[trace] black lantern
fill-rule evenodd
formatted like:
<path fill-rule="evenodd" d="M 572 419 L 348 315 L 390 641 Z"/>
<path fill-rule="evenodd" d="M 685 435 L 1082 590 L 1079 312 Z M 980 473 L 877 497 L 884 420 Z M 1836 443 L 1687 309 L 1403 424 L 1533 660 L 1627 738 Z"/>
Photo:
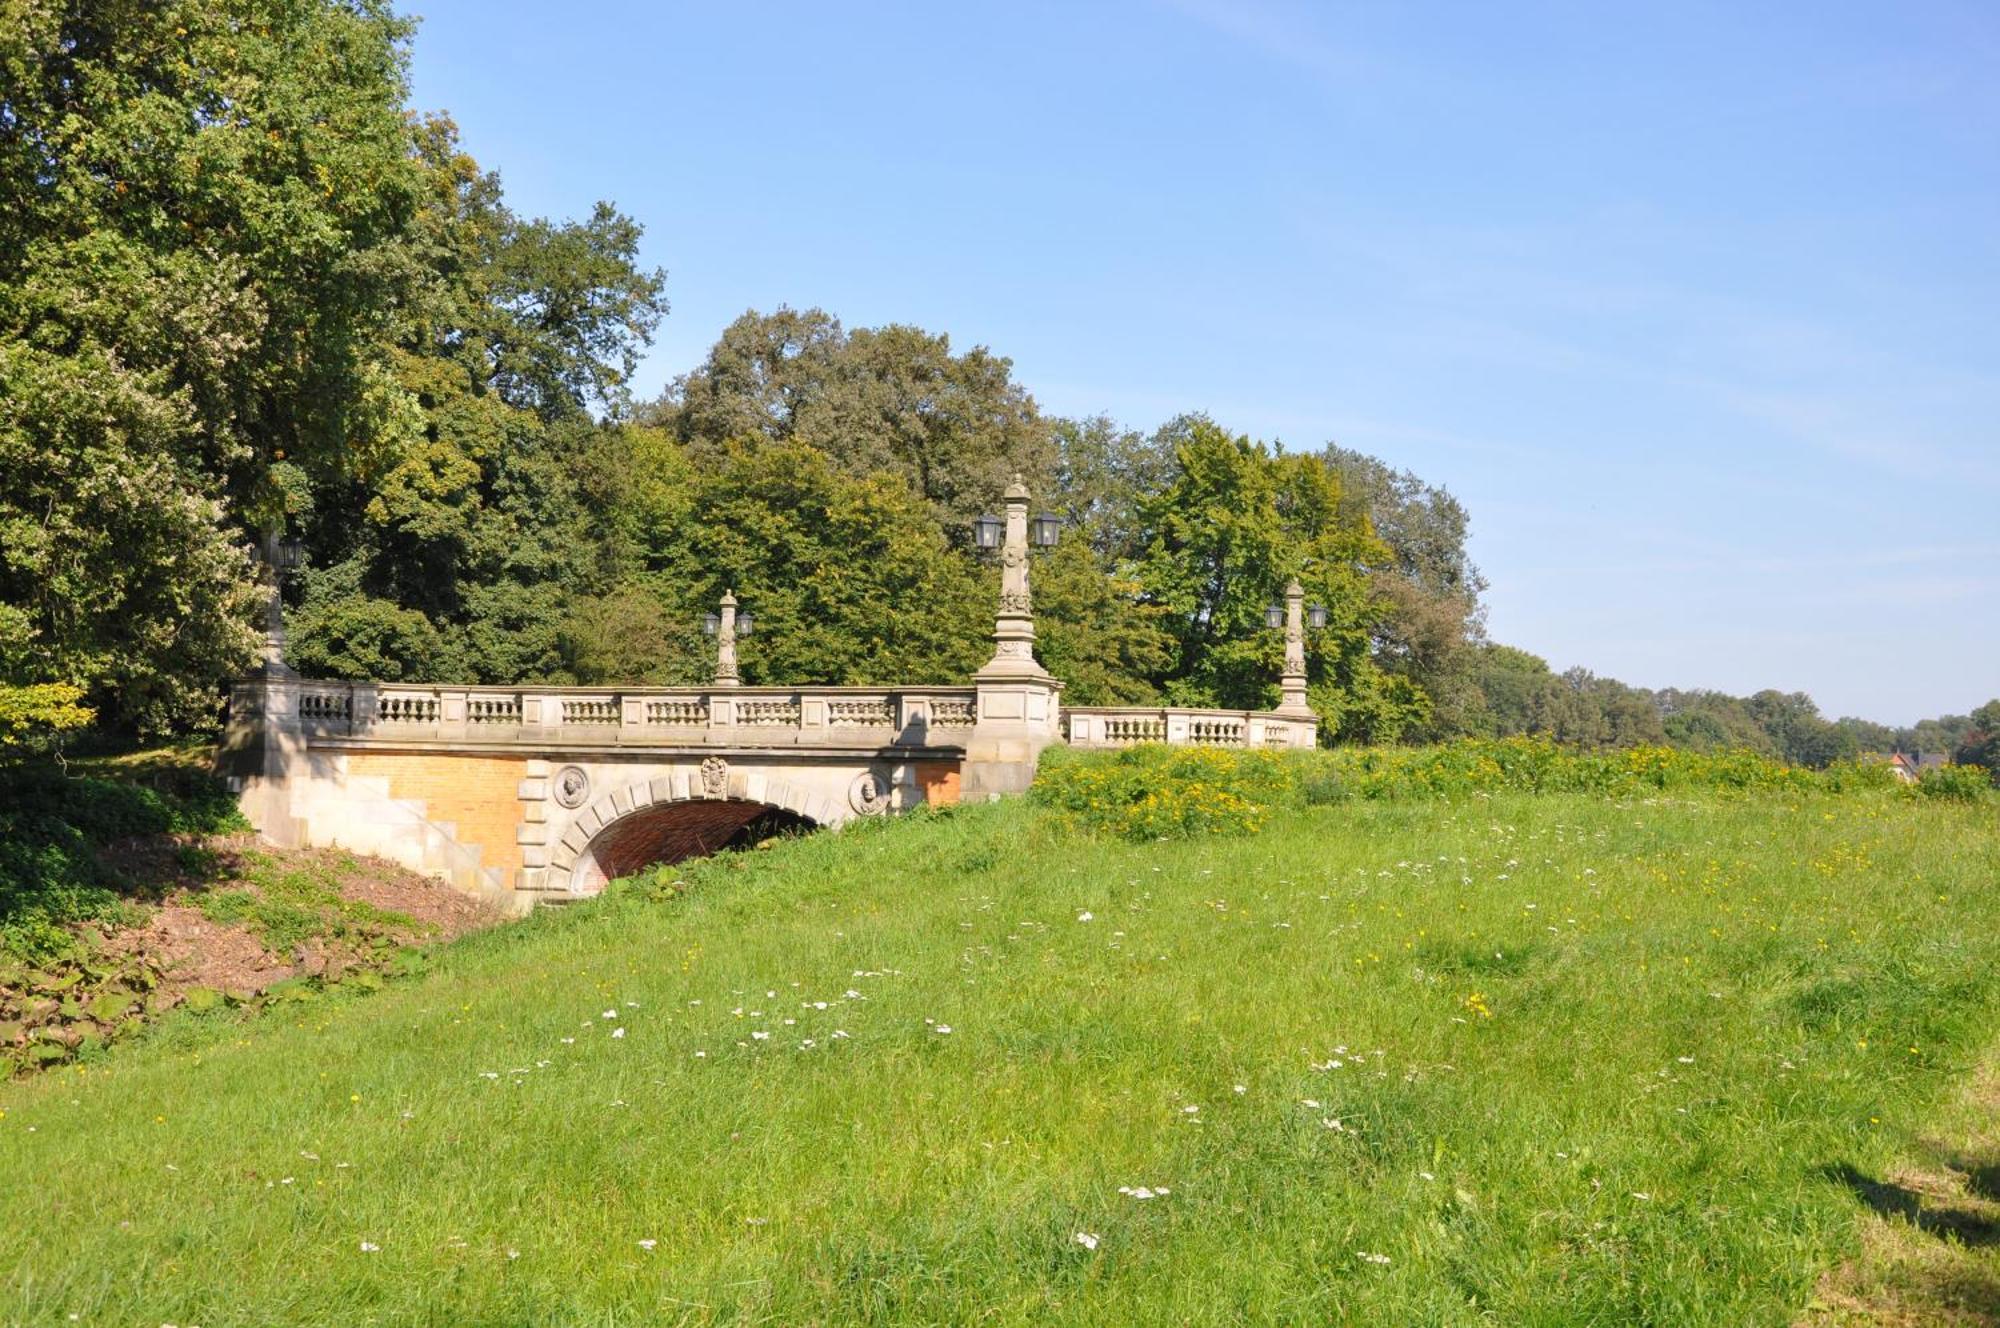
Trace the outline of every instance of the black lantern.
<path fill-rule="evenodd" d="M 1047 548 L 1054 546 L 1058 543 L 1061 520 L 1055 513 L 1043 512 L 1032 519 L 1029 524 L 1030 543 L 1036 547 Z"/>
<path fill-rule="evenodd" d="M 1271 629 L 1281 629 L 1285 624 L 1285 608 L 1282 604 L 1274 602 L 1267 606 L 1265 613 L 1265 625 Z"/>
<path fill-rule="evenodd" d="M 753 619 L 749 611 L 739 611 L 735 617 L 734 632 L 739 637 L 746 637 L 752 633 L 753 627 Z"/>
<path fill-rule="evenodd" d="M 1308 623 L 1314 629 L 1323 629 L 1327 624 L 1327 608 L 1321 603 L 1316 602 L 1308 607 Z"/>
<path fill-rule="evenodd" d="M 705 634 L 713 636 L 718 634 L 721 621 L 718 615 L 711 612 L 703 620 L 703 627 Z"/>
<path fill-rule="evenodd" d="M 253 561 L 268 567 L 276 574 L 296 570 L 301 564 L 303 557 L 302 545 L 297 539 L 280 537 L 274 532 L 267 532 L 261 544 L 251 546 L 249 551 Z"/>
<path fill-rule="evenodd" d="M 999 547 L 1002 540 L 1004 528 L 1002 520 L 990 514 L 981 514 L 972 524 L 976 547 L 982 550 L 991 550 Z"/>

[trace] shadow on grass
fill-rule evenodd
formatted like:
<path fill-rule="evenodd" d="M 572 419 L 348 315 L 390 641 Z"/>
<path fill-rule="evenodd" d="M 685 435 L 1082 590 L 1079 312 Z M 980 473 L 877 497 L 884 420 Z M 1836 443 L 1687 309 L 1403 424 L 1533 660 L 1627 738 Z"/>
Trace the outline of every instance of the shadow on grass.
<path fill-rule="evenodd" d="M 1939 1238 L 1954 1240 L 1968 1248 L 2000 1247 L 2000 1219 L 1982 1205 L 1953 1202 L 1892 1181 L 1873 1179 L 1846 1163 L 1824 1168 L 1825 1176 L 1845 1186 L 1873 1211 L 1885 1217 L 1900 1217 L 1918 1229 Z M 1980 1168 L 1990 1183 L 1995 1168 L 1991 1165 Z"/>
<path fill-rule="evenodd" d="M 1965 1177 L 1965 1187 L 1969 1193 L 1987 1201 L 2000 1203 L 2000 1160 L 1947 1153 L 1944 1158 L 1947 1165 Z"/>

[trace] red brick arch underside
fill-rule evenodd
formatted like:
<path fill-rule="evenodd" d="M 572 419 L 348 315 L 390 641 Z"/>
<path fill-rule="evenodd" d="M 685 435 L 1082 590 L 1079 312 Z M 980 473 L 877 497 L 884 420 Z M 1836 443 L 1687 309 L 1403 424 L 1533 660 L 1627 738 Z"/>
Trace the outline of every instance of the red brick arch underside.
<path fill-rule="evenodd" d="M 757 802 L 730 800 L 692 800 L 653 804 L 636 810 L 607 825 L 593 840 L 576 866 L 575 889 L 595 893 L 607 881 L 659 864 L 669 864 L 759 842 L 774 835 L 812 829 L 814 823 L 794 811 Z"/>

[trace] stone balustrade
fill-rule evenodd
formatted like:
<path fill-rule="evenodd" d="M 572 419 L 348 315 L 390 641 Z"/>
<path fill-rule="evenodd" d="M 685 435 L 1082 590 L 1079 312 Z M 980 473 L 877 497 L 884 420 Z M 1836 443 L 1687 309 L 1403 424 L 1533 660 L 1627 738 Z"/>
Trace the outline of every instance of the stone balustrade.
<path fill-rule="evenodd" d="M 701 745 L 963 746 L 977 719 L 977 693 L 974 687 L 806 687 L 623 688 L 485 687 L 301 680 L 297 713 L 306 737 L 315 744 L 329 740 L 438 741 L 511 746 L 560 744 L 666 746 Z"/>
<path fill-rule="evenodd" d="M 1311 715 L 1296 716 L 1280 712 L 1218 710 L 1171 707 L 1068 707 L 1063 711 L 1062 739 L 1072 747 L 1115 748 L 1145 743 L 1266 748 L 1314 747 L 1316 740 L 1317 719 Z"/>

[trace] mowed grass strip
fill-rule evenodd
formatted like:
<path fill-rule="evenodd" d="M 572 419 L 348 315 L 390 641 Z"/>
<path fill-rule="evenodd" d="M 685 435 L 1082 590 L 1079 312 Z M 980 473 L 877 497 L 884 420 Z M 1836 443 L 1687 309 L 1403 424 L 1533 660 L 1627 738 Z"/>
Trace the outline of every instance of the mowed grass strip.
<path fill-rule="evenodd" d="M 1886 1176 L 1991 1038 L 2000 993 L 2000 831 L 1989 808 L 1891 798 L 1770 795 L 1615 801 L 1572 795 L 1283 811 L 1257 836 L 1131 845 L 1065 835 L 1049 815 L 1020 802 L 812 837 L 691 867 L 681 899 L 611 898 L 454 944 L 429 974 L 372 996 L 242 1021 L 185 1018 L 97 1064 L 0 1087 L 0 1323 L 241 1324 L 718 1322 L 1788 1324 L 1857 1241 L 1863 1212 L 1851 1178 Z"/>

